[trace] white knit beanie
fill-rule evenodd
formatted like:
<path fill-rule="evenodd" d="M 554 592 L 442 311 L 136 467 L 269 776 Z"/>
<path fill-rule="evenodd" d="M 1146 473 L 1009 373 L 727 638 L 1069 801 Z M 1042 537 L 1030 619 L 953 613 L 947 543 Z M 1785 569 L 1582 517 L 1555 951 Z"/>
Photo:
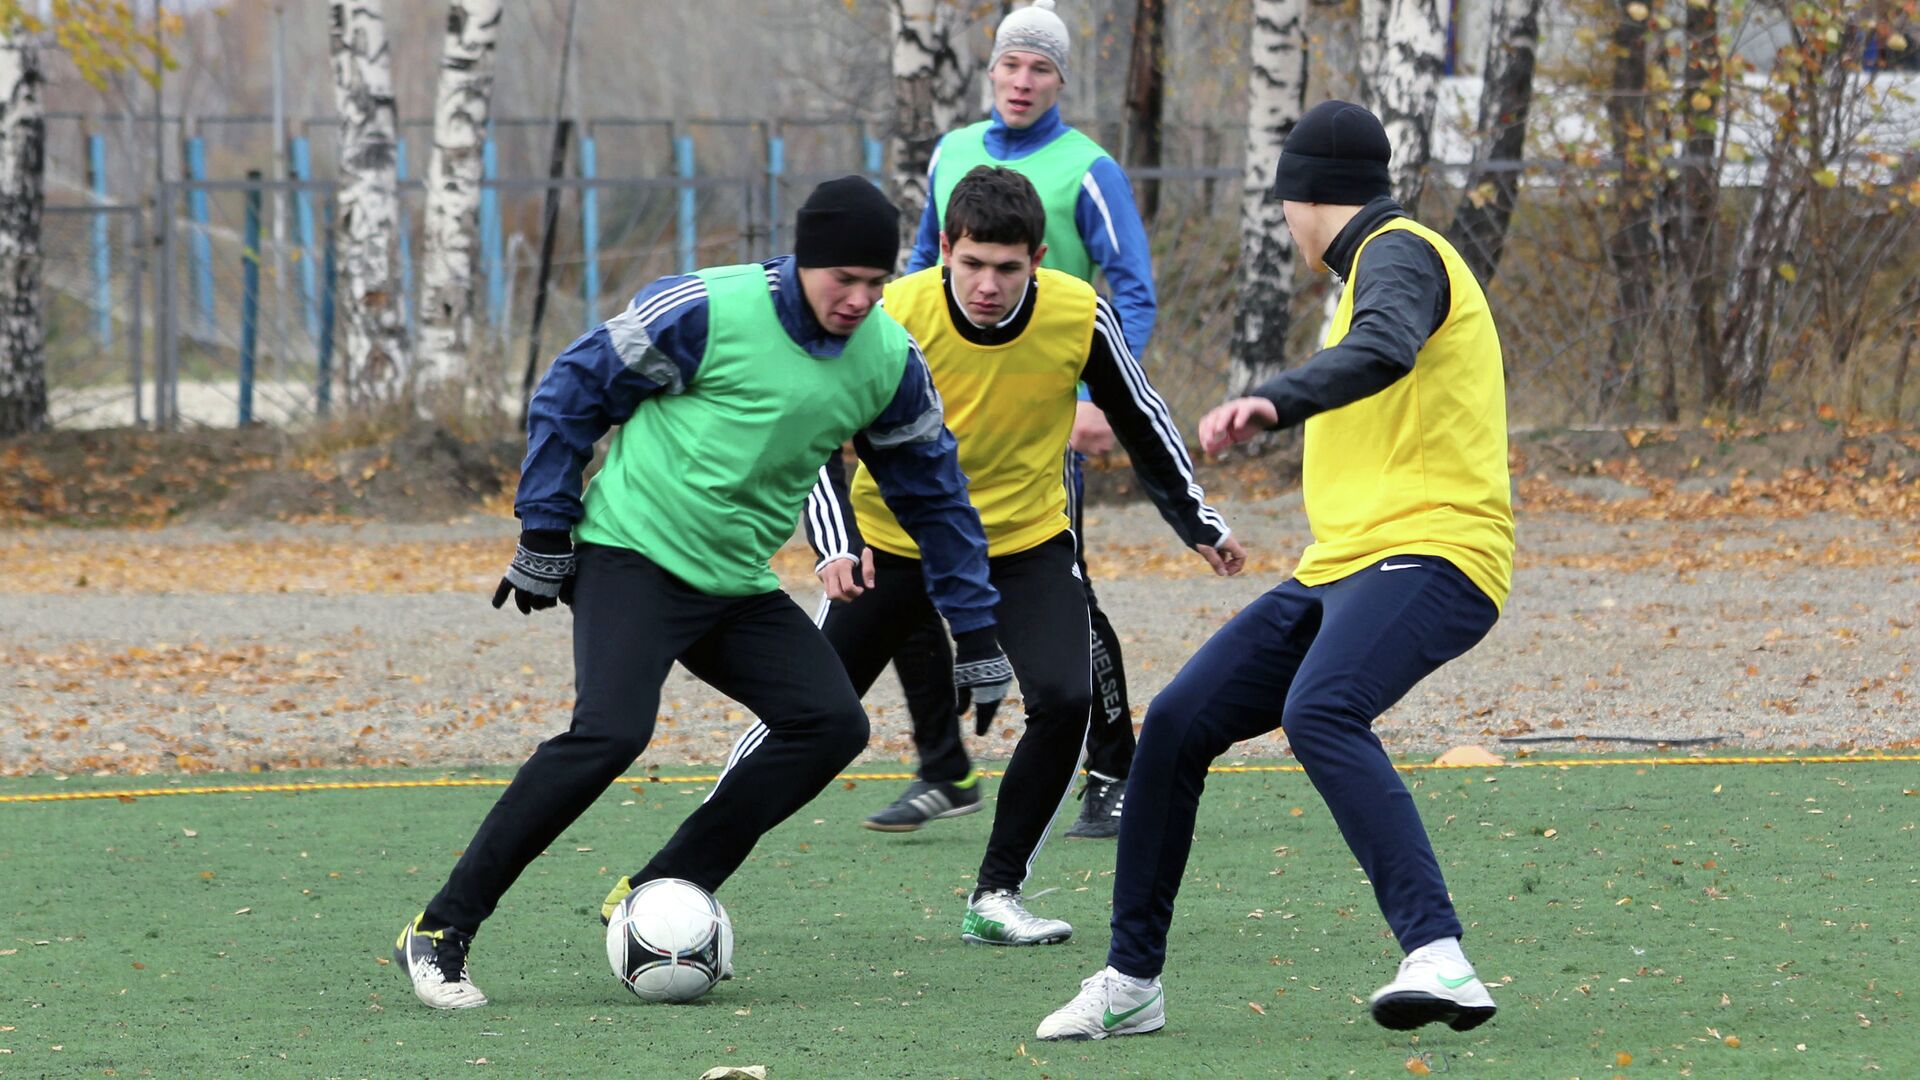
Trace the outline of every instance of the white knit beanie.
<path fill-rule="evenodd" d="M 1064 83 L 1068 72 L 1069 37 L 1066 25 L 1054 11 L 1054 0 L 1034 0 L 1031 6 L 1011 12 L 997 27 L 989 63 L 990 69 L 1004 53 L 1016 51 L 1034 53 L 1049 59 L 1059 71 Z"/>

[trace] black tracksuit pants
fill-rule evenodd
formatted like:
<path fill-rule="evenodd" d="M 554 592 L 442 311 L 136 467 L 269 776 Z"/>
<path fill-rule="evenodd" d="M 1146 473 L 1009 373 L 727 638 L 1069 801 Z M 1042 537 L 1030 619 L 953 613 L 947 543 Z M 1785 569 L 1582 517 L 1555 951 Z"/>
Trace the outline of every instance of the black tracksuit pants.
<path fill-rule="evenodd" d="M 759 721 L 741 738 L 710 795 L 632 880 L 679 877 L 716 891 L 742 863 L 762 835 L 815 797 L 867 745 L 868 719 L 840 663 L 809 617 L 782 591 L 726 598 L 701 593 L 631 550 L 581 543 L 573 603 L 576 701 L 569 729 L 541 743 L 494 806 L 427 910 L 430 921 L 474 932 L 529 863 L 560 836 L 644 750 L 653 731 L 662 686 L 674 661 L 753 712 Z"/>
<path fill-rule="evenodd" d="M 1073 533 L 1078 543 L 1076 556 L 1088 603 L 1092 632 L 1092 666 L 1095 697 L 1087 745 L 1086 770 L 1117 781 L 1129 777 L 1136 746 L 1119 637 L 1100 605 L 1087 570 L 1085 555 L 1086 536 L 1083 509 L 1085 456 L 1069 448 L 1066 483 Z"/>
<path fill-rule="evenodd" d="M 980 889 L 1018 889 L 1027 876 L 1079 766 L 1093 700 L 1086 591 L 1077 570 L 1072 532 L 1065 531 L 1032 549 L 989 559 L 989 578 L 1001 596 L 996 612 L 998 638 L 1014 669 L 1027 711 L 1026 726 L 1001 781 L 993 829 L 977 881 Z M 859 694 L 864 695 L 897 652 L 924 652 L 902 648 L 901 627 L 912 627 L 917 635 L 934 617 L 919 561 L 874 550 L 875 585 L 851 602 L 829 604 L 821 627 Z M 960 773 L 939 779 L 962 779 L 966 769 L 951 689 L 911 709 L 924 759 L 930 766 L 952 755 L 938 744 L 949 738 L 962 764 Z M 937 683 L 952 687 L 950 669 Z M 904 678 L 910 689 L 927 679 Z"/>

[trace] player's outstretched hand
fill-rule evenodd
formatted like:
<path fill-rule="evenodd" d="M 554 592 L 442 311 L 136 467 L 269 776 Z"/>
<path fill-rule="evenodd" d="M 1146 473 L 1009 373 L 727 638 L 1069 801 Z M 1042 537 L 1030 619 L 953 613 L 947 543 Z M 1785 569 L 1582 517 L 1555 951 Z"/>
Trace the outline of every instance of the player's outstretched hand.
<path fill-rule="evenodd" d="M 985 735 L 1001 702 L 1009 691 L 1014 676 L 1011 666 L 991 627 L 956 634 L 954 678 L 957 716 L 964 716 L 970 703 L 975 709 L 975 735 Z"/>
<path fill-rule="evenodd" d="M 1243 397 L 1228 401 L 1208 412 L 1199 423 L 1198 433 L 1202 449 L 1209 454 L 1217 454 L 1232 445 L 1248 441 L 1278 425 L 1278 413 L 1272 402 L 1260 397 Z"/>
<path fill-rule="evenodd" d="M 1237 540 L 1228 535 L 1218 546 L 1195 545 L 1195 549 L 1209 565 L 1217 576 L 1234 576 L 1244 569 L 1246 556 L 1244 550 Z"/>
<path fill-rule="evenodd" d="M 875 579 L 874 559 L 871 548 L 864 548 L 857 565 L 851 558 L 837 557 L 816 569 L 828 599 L 838 602 L 848 602 L 858 597 L 867 589 L 874 587 Z"/>
<path fill-rule="evenodd" d="M 501 608 L 510 594 L 522 615 L 553 607 L 558 603 L 572 604 L 576 560 L 570 535 L 566 530 L 524 530 L 507 573 L 500 582 L 492 599 L 492 607 Z"/>

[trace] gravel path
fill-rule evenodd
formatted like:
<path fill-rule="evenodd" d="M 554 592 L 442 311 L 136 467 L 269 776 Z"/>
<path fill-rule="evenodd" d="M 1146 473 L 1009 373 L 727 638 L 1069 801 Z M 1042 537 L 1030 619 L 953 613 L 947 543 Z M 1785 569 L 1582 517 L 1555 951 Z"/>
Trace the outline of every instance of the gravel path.
<path fill-rule="evenodd" d="M 570 698 L 570 618 L 562 612 L 528 619 L 491 610 L 485 599 L 511 544 L 512 522 L 484 519 L 438 526 L 264 526 L 237 531 L 182 526 L 153 532 L 0 532 L 0 551 L 17 570 L 0 591 L 0 772 L 132 772 L 346 765 L 515 763 L 565 721 Z M 1391 751 L 1421 754 L 1506 737 L 1628 736 L 1648 740 L 1721 739 L 1723 748 L 1882 747 L 1920 741 L 1920 681 L 1913 673 L 1920 622 L 1920 525 L 1835 517 L 1609 524 L 1581 515 L 1523 513 L 1517 585 L 1501 622 L 1483 644 L 1418 687 L 1377 725 Z M 1097 507 L 1089 522 L 1099 592 L 1123 638 L 1136 715 L 1213 629 L 1281 576 L 1307 537 L 1297 495 L 1222 505 L 1258 558 L 1242 579 L 1215 580 L 1175 543 L 1147 505 Z M 747 722 L 737 706 L 677 670 L 664 692 L 661 722 L 645 762 L 716 763 Z M 359 552 L 355 570 L 278 594 L 258 570 L 218 569 L 248 553 L 345 548 Z M 906 761 L 910 751 L 898 687 L 888 675 L 868 699 L 876 730 L 868 762 Z M 1017 730 L 1012 722 L 974 744 L 983 758 L 1004 758 Z M 1242 747 L 1247 758 L 1284 755 L 1284 739 L 1276 735 Z M 788 579 L 797 600 L 810 610 L 818 597 L 807 576 Z M 1538 748 L 1646 748 L 1595 741 L 1542 743 Z"/>

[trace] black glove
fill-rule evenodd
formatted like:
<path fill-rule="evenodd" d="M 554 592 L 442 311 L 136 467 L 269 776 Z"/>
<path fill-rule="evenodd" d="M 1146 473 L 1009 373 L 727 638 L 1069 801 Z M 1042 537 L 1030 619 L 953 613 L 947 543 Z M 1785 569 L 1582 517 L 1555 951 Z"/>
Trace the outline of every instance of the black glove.
<path fill-rule="evenodd" d="M 998 708 L 1011 686 L 1013 671 L 991 628 L 983 628 L 962 633 L 956 636 L 954 677 L 957 715 L 964 716 L 970 703 L 975 707 L 975 735 L 985 735 Z"/>
<path fill-rule="evenodd" d="M 492 598 L 492 606 L 497 609 L 502 607 L 511 592 L 522 615 L 554 607 L 557 602 L 572 605 L 576 561 L 569 532 L 562 530 L 524 530 L 521 535 L 511 564 Z"/>

